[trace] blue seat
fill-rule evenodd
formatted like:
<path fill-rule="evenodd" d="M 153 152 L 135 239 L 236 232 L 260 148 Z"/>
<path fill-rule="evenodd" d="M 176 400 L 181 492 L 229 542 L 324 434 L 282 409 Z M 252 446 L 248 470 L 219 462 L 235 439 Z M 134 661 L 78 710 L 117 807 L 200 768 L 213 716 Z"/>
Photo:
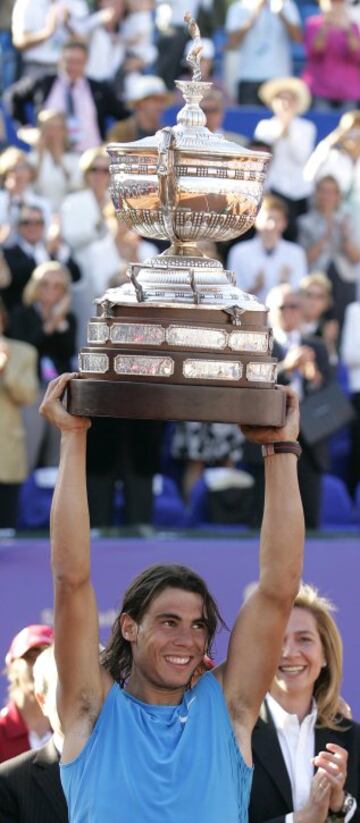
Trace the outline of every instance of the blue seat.
<path fill-rule="evenodd" d="M 153 478 L 153 515 L 152 524 L 157 527 L 166 528 L 182 528 L 185 524 L 185 506 L 178 489 L 176 482 L 170 477 L 158 474 Z M 124 512 L 124 499 L 121 485 L 115 490 L 115 500 L 114 507 L 115 511 L 114 520 L 114 526 L 125 525 Z"/>
<path fill-rule="evenodd" d="M 353 514 L 353 504 L 344 482 L 338 477 L 328 474 L 324 474 L 322 478 L 322 498 L 320 518 L 320 527 L 324 529 L 338 527 L 347 527 L 352 525 L 354 521 Z"/>

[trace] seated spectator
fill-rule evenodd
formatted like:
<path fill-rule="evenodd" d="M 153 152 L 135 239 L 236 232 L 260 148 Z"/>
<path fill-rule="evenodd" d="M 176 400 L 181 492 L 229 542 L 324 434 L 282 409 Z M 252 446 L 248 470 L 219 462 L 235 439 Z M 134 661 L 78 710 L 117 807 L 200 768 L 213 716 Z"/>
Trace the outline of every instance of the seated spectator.
<path fill-rule="evenodd" d="M 59 438 L 47 421 L 39 415 L 38 408 L 49 381 L 61 373 L 72 371 L 72 360 L 76 353 L 76 320 L 71 310 L 71 277 L 66 267 L 58 262 L 50 261 L 37 266 L 34 270 L 23 294 L 23 305 L 16 308 L 12 315 L 10 331 L 12 337 L 29 343 L 36 348 L 38 355 L 38 370 L 40 381 L 40 390 L 35 404 L 24 410 L 23 418 L 27 434 L 28 462 L 30 470 L 42 466 L 57 466 L 59 455 Z"/>
<path fill-rule="evenodd" d="M 134 230 L 130 229 L 121 217 L 117 218 L 113 211 L 111 216 L 107 217 L 107 225 L 115 241 L 116 247 L 118 254 L 118 271 L 109 280 L 107 284 L 104 284 L 104 288 L 110 288 L 122 285 L 123 283 L 128 282 L 128 278 L 126 274 L 129 263 L 142 263 L 159 253 L 156 245 L 150 241 L 143 238 Z"/>
<path fill-rule="evenodd" d="M 254 133 L 254 138 L 272 146 L 272 158 L 267 177 L 266 184 L 273 194 L 281 196 L 287 204 L 289 220 L 285 239 L 296 240 L 297 231 L 296 218 L 308 210 L 308 198 L 312 191 L 312 184 L 304 178 L 304 167 L 314 149 L 316 134 L 316 129 L 313 123 L 301 116 L 310 106 L 310 97 L 306 84 L 298 78 L 288 77 L 268 81 L 259 88 L 259 96 L 263 103 L 273 111 L 273 116 L 259 121 Z"/>
<path fill-rule="evenodd" d="M 228 257 L 227 268 L 236 272 L 237 285 L 245 291 L 256 295 L 260 301 L 264 302 L 269 291 L 272 287 L 280 283 L 289 283 L 293 286 L 297 286 L 301 279 L 307 272 L 306 256 L 303 250 L 298 244 L 283 240 L 283 234 L 287 225 L 287 207 L 283 200 L 267 193 L 263 200 L 262 206 L 255 222 L 256 234 L 253 239 L 240 242 L 231 247 Z"/>
<path fill-rule="evenodd" d="M 51 733 L 48 720 L 42 713 L 34 695 L 33 678 L 33 666 L 38 656 L 43 650 L 54 642 L 54 634 L 50 626 L 40 624 L 27 626 L 20 631 L 13 639 L 5 659 L 7 680 L 9 684 L 8 701 L 0 714 L 0 763 L 30 749 L 38 749 L 50 739 Z"/>
<path fill-rule="evenodd" d="M 318 181 L 316 185 L 312 207 L 308 213 L 299 218 L 299 242 L 306 251 L 309 266 L 313 269 L 324 271 L 332 282 L 334 315 L 338 322 L 341 330 L 343 322 L 345 309 L 348 304 L 355 300 L 357 287 L 360 279 L 360 247 L 354 234 L 352 216 L 349 208 L 343 205 L 340 187 L 334 177 L 327 175 Z"/>
<path fill-rule="evenodd" d="M 63 48 L 57 73 L 45 74 L 35 80 L 24 78 L 14 85 L 8 92 L 8 102 L 12 115 L 17 122 L 24 124 L 28 123 L 28 108 L 31 103 L 35 108 L 35 113 L 44 108 L 65 113 L 71 148 L 79 153 L 90 147 L 98 146 L 104 137 L 110 117 L 120 120 L 128 114 L 123 105 L 115 96 L 109 84 L 86 78 L 87 46 L 82 40 L 69 40 Z"/>
<path fill-rule="evenodd" d="M 239 427 L 234 424 L 214 423 L 193 422 L 177 422 L 174 429 L 171 447 L 171 453 L 173 458 L 183 463 L 182 481 L 182 490 L 185 501 L 189 499 L 193 487 L 196 482 L 203 474 L 205 467 L 225 467 L 234 468 L 241 458 L 244 439 Z"/>
<path fill-rule="evenodd" d="M 161 119 L 165 109 L 174 98 L 169 94 L 163 80 L 155 75 L 137 75 L 129 86 L 126 96 L 126 104 L 134 111 L 131 116 L 113 125 L 107 135 L 107 141 L 112 142 L 130 142 L 144 137 L 153 135 L 161 126 Z"/>
<path fill-rule="evenodd" d="M 48 200 L 35 193 L 33 186 L 35 174 L 27 155 L 22 151 L 14 147 L 9 147 L 0 156 L 0 176 L 2 184 L 0 191 L 0 224 L 2 228 L 1 242 L 10 245 L 14 239 L 14 230 L 17 224 L 20 210 L 23 205 L 35 206 L 41 209 L 47 224 L 49 224 L 51 213 L 51 206 Z"/>
<path fill-rule="evenodd" d="M 223 123 L 225 115 L 225 103 L 223 94 L 218 87 L 214 87 L 208 92 L 202 100 L 200 105 L 205 114 L 207 119 L 206 126 L 213 133 L 222 135 L 226 139 L 238 143 L 242 146 L 247 146 L 248 142 L 248 138 L 244 135 L 228 131 L 223 128 Z"/>
<path fill-rule="evenodd" d="M 64 113 L 43 109 L 38 116 L 38 129 L 31 129 L 32 149 L 28 158 L 34 170 L 35 176 L 33 186 L 35 192 L 48 200 L 54 212 L 58 212 L 63 199 L 67 194 L 81 187 L 82 181 L 78 154 L 69 150 L 68 134 Z M 21 136 L 26 139 L 26 126 L 21 132 Z"/>
<path fill-rule="evenodd" d="M 37 377 L 37 353 L 33 347 L 25 343 L 10 339 L 6 336 L 7 322 L 7 316 L 3 302 L 0 297 L 0 464 L 0 528 L 16 528 L 18 496 L 21 484 L 27 477 L 28 470 L 26 456 L 25 432 L 22 424 L 21 409 L 23 405 L 35 403 L 38 388 Z"/>
<path fill-rule="evenodd" d="M 34 752 L 26 752 L 0 765 L 0 815 L 6 815 L 3 819 L 13 823 L 32 823 L 36 819 L 42 823 L 68 823 L 67 807 L 60 780 L 59 759 L 62 752 L 64 738 L 56 706 L 57 685 L 58 679 L 53 646 L 41 652 L 34 664 L 33 672 L 35 697 L 43 714 L 49 721 L 53 734 L 47 744 Z"/>
<path fill-rule="evenodd" d="M 343 114 L 337 127 L 324 138 L 316 147 L 305 168 L 305 176 L 311 182 L 317 181 L 324 177 L 329 175 L 335 178 L 341 190 L 345 202 L 350 208 L 356 227 L 355 233 L 357 236 L 360 229 L 360 111 L 354 110 Z"/>
<path fill-rule="evenodd" d="M 60 212 L 60 217 L 63 235 L 69 245 L 82 272 L 82 282 L 74 291 L 73 307 L 78 323 L 78 343 L 83 346 L 87 338 L 86 330 L 88 321 L 93 312 L 93 299 L 103 294 L 110 278 L 118 273 L 120 265 L 119 257 L 115 242 L 106 221 L 107 211 L 110 205 L 109 182 L 109 161 L 105 148 L 99 147 L 85 152 L 80 159 L 80 167 L 83 175 L 85 186 L 81 191 L 70 194 L 63 201 Z"/>
<path fill-rule="evenodd" d="M 55 3 L 50 0 L 15 0 L 12 19 L 12 33 L 14 46 L 22 53 L 23 76 L 38 78 L 45 74 L 55 71 L 62 46 L 69 37 L 81 32 L 82 25 L 88 14 L 87 0 L 67 0 Z"/>
<path fill-rule="evenodd" d="M 72 259 L 69 247 L 62 240 L 58 226 L 55 222 L 47 233 L 43 213 L 38 207 L 23 205 L 20 210 L 13 244 L 4 249 L 4 258 L 9 268 L 11 277 L 9 285 L 2 290 L 2 296 L 9 312 L 21 303 L 24 289 L 35 267 L 44 261 L 57 260 L 66 265 L 70 272 L 73 282 L 80 280 L 81 272 L 76 262 Z"/>
<path fill-rule="evenodd" d="M 266 0 L 238 0 L 230 5 L 227 14 L 225 27 L 228 37 L 227 48 L 238 53 L 238 103 L 246 105 L 256 105 L 261 103 L 258 93 L 261 84 L 268 80 L 278 77 L 286 77 L 292 74 L 291 42 L 301 42 L 302 36 L 300 15 L 294 0 L 281 0 L 276 4 Z"/>
<path fill-rule="evenodd" d="M 275 287 L 268 293 L 267 302 L 269 309 L 269 322 L 274 334 L 274 355 L 278 360 L 278 382 L 289 385 L 298 393 L 301 399 L 319 390 L 331 380 L 332 374 L 325 344 L 317 336 L 303 336 L 302 331 L 303 316 L 301 295 L 298 290 L 286 282 Z M 303 439 L 300 426 L 300 441 L 303 451 L 299 461 L 299 483 L 307 528 L 318 528 L 321 499 L 321 474 L 328 469 L 327 444 L 324 440 L 310 446 Z"/>
<path fill-rule="evenodd" d="M 338 363 L 337 346 L 339 331 L 338 323 L 332 316 L 333 313 L 332 284 L 326 274 L 314 271 L 302 279 L 299 284 L 300 290 L 303 300 L 303 320 L 301 329 L 304 336 L 314 335 L 321 337 L 327 348 L 329 359 L 333 367 Z"/>
<path fill-rule="evenodd" d="M 313 98 L 313 103 L 316 107 L 329 108 L 336 108 L 353 107 L 354 101 L 360 101 L 360 28 L 352 19 L 349 4 L 344 0 L 319 0 L 321 13 L 308 17 L 305 23 L 305 39 L 306 63 L 303 73 L 303 79 L 308 85 Z"/>
<path fill-rule="evenodd" d="M 354 406 L 355 416 L 352 426 L 352 447 L 350 456 L 349 487 L 351 494 L 355 495 L 357 487 L 360 482 L 360 299 L 348 305 L 346 309 L 341 344 L 341 358 L 347 367 L 349 380 L 349 384 L 353 406 Z"/>

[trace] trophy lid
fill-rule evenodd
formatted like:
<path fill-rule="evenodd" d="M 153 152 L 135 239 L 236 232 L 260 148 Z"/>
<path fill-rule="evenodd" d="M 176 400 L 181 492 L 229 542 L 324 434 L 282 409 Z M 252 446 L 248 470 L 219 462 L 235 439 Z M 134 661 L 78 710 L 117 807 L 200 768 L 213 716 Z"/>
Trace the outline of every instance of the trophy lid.
<path fill-rule="evenodd" d="M 194 41 L 189 51 L 186 59 L 192 68 L 193 75 L 190 81 L 175 80 L 175 84 L 182 94 L 186 103 L 177 115 L 177 125 L 171 128 L 173 149 L 191 153 L 221 156 L 231 158 L 252 158 L 259 160 L 263 160 L 271 157 L 267 152 L 253 151 L 227 139 L 222 134 L 211 132 L 206 126 L 206 116 L 200 105 L 201 100 L 210 90 L 213 84 L 201 80 L 200 60 L 202 45 L 199 28 L 195 20 L 188 13 L 184 19 L 188 24 L 189 32 Z M 107 147 L 109 154 L 117 154 L 123 150 L 127 153 L 152 151 L 158 152 L 162 145 L 164 130 L 169 131 L 168 127 L 158 130 L 155 134 L 135 141 L 123 143 L 110 143 Z"/>

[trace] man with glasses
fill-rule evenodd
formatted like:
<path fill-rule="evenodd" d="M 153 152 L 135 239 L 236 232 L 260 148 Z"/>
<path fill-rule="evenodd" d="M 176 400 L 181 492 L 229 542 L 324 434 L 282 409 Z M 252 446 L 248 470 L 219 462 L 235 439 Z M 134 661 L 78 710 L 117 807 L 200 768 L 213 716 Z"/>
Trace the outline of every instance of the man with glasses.
<path fill-rule="evenodd" d="M 36 266 L 50 260 L 55 260 L 67 266 L 71 274 L 73 282 L 80 280 L 81 272 L 76 262 L 72 259 L 69 247 L 61 241 L 60 235 L 50 241 L 46 236 L 44 216 L 42 211 L 37 207 L 30 205 L 25 205 L 20 208 L 16 229 L 14 244 L 4 249 L 4 257 L 8 265 L 11 277 L 9 285 L 3 290 L 2 295 L 4 302 L 9 313 L 22 301 L 23 290 Z"/>

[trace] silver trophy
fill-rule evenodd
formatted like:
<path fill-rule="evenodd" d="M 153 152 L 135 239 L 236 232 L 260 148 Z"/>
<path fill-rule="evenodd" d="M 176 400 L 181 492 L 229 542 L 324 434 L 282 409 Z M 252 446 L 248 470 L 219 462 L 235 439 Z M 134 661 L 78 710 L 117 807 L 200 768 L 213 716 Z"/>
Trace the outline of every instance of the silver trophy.
<path fill-rule="evenodd" d="M 197 245 L 199 240 L 226 241 L 241 235 L 252 226 L 259 209 L 270 155 L 243 148 L 206 129 L 206 117 L 199 104 L 213 84 L 201 80 L 200 62 L 201 42 L 199 28 L 189 14 L 185 16 L 193 42 L 187 58 L 194 72 L 191 81 L 175 81 L 186 102 L 177 116 L 177 126 L 161 128 L 154 136 L 125 144 L 114 143 L 106 147 L 110 158 L 111 192 L 116 211 L 131 229 L 146 237 L 170 241 L 170 248 L 141 264 L 130 264 L 127 271 L 128 283 L 108 290 L 97 302 L 97 314 L 88 324 L 88 345 L 79 354 L 80 377 L 71 381 L 68 405 L 73 414 L 144 419 L 191 420 L 250 423 L 256 425 L 282 425 L 284 418 L 284 395 L 275 389 L 277 363 L 271 355 L 272 335 L 267 323 L 267 310 L 255 297 L 238 289 L 234 272 L 226 271 L 218 260 L 207 257 Z"/>

